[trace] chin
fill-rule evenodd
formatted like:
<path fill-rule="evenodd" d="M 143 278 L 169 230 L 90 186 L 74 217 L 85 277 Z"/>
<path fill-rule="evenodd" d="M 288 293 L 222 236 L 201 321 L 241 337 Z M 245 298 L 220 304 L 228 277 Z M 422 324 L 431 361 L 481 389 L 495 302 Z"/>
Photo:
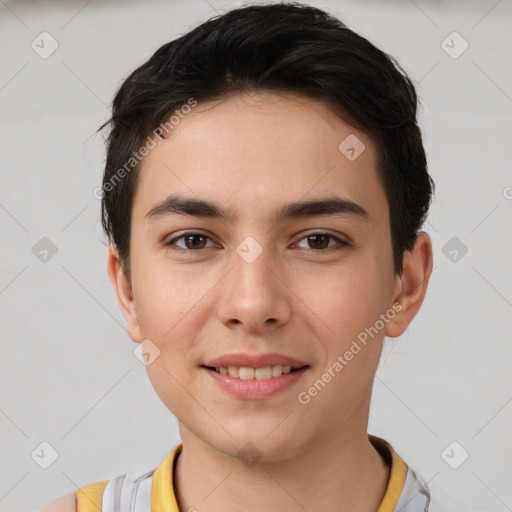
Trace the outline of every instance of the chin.
<path fill-rule="evenodd" d="M 278 423 L 274 422 L 268 430 L 266 422 L 264 430 L 253 424 L 245 428 L 227 429 L 234 436 L 225 435 L 220 439 L 211 439 L 210 444 L 216 449 L 228 455 L 236 457 L 243 460 L 266 462 L 271 462 L 282 461 L 293 457 L 302 452 L 302 442 L 297 436 L 297 429 L 292 432 L 289 428 L 285 429 L 275 428 Z"/>

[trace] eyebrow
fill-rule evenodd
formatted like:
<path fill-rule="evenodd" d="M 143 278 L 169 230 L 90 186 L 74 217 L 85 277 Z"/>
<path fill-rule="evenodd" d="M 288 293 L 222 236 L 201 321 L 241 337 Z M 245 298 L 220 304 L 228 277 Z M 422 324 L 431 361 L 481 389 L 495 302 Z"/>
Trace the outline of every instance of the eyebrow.
<path fill-rule="evenodd" d="M 281 223 L 287 220 L 317 216 L 347 216 L 357 218 L 366 222 L 371 222 L 370 216 L 366 210 L 360 205 L 351 201 L 337 197 L 329 197 L 318 199 L 293 202 L 282 206 L 278 209 L 273 211 L 270 217 L 272 223 Z M 230 207 L 225 207 L 217 203 L 200 199 L 170 195 L 163 201 L 154 206 L 145 216 L 146 222 L 150 222 L 159 218 L 171 215 L 185 215 L 218 219 L 227 223 L 236 223 L 239 218 L 238 212 Z"/>

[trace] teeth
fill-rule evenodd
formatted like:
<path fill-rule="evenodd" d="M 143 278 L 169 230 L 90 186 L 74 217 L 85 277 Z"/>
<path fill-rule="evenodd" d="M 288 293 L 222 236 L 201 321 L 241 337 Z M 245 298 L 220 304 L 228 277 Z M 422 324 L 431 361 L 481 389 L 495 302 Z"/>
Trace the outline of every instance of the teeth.
<path fill-rule="evenodd" d="M 255 371 L 253 368 L 247 367 L 240 367 L 239 370 L 239 378 L 243 380 L 245 380 L 254 379 L 255 375 Z"/>
<path fill-rule="evenodd" d="M 269 379 L 275 377 L 279 377 L 283 374 L 291 373 L 293 367 L 289 366 L 274 365 L 260 368 L 242 367 L 237 367 L 231 366 L 227 367 L 219 367 L 215 368 L 216 372 L 224 375 L 228 375 L 235 378 L 239 378 L 243 380 L 248 380 L 252 379 L 261 380 Z"/>
<path fill-rule="evenodd" d="M 239 378 L 239 369 L 240 368 L 231 366 L 229 367 L 228 368 L 228 374 L 232 377 Z"/>
<path fill-rule="evenodd" d="M 272 376 L 272 368 L 270 367 L 265 367 L 263 368 L 259 368 L 255 369 L 254 374 L 255 378 L 259 380 L 266 379 L 270 379 Z"/>

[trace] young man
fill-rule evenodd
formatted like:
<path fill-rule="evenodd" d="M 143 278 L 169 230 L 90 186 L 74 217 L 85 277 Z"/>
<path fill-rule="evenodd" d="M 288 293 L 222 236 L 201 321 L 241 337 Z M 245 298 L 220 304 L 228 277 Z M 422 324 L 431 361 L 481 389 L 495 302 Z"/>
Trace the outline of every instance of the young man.
<path fill-rule="evenodd" d="M 126 79 L 114 99 L 102 193 L 102 223 L 111 243 L 107 268 L 132 340 L 141 344 L 149 377 L 160 399 L 178 419 L 181 439 L 154 472 L 125 475 L 88 485 L 49 506 L 46 510 L 111 511 L 298 511 L 417 512 L 441 510 L 422 479 L 401 458 L 386 441 L 367 434 L 372 385 L 384 338 L 402 335 L 422 305 L 432 269 L 432 248 L 429 236 L 419 230 L 428 214 L 434 186 L 429 174 L 416 117 L 417 97 L 411 81 L 393 59 L 320 9 L 295 3 L 247 6 L 212 19 L 164 46 Z"/>

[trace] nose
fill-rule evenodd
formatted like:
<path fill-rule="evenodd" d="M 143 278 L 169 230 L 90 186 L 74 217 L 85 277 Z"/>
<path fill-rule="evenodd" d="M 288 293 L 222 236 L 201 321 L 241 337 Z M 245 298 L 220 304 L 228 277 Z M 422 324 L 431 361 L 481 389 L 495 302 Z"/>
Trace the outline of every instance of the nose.
<path fill-rule="evenodd" d="M 285 323 L 289 320 L 291 308 L 290 301 L 293 295 L 287 285 L 285 279 L 284 272 L 279 272 L 278 263 L 272 259 L 269 251 L 264 250 L 254 259 L 245 257 L 243 252 L 233 254 L 233 265 L 231 270 L 222 282 L 222 287 L 217 312 L 221 321 L 230 328 L 237 327 L 253 334 L 267 334 Z"/>

